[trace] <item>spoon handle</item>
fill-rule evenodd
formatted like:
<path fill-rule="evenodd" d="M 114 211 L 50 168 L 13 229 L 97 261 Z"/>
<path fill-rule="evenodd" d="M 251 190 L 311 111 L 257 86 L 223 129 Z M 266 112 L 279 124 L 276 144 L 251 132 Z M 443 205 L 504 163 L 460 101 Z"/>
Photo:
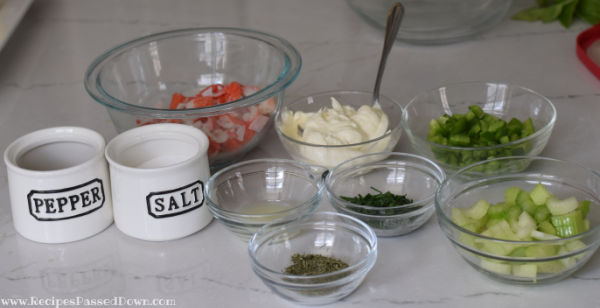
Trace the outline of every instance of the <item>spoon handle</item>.
<path fill-rule="evenodd" d="M 379 102 L 379 97 L 381 82 L 385 68 L 388 56 L 395 41 L 404 13 L 404 8 L 402 4 L 397 1 L 390 10 L 388 14 L 385 32 L 384 43 L 378 70 L 377 73 L 375 85 L 373 93 L 373 102 Z"/>

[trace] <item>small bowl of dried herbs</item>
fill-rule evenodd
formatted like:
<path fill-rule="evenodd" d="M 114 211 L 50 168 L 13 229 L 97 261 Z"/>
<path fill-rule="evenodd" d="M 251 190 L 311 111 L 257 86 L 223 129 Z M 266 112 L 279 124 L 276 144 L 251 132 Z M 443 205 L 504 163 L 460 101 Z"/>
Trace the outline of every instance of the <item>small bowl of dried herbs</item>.
<path fill-rule="evenodd" d="M 332 303 L 347 296 L 357 289 L 377 260 L 377 236 L 365 223 L 351 216 L 333 212 L 317 212 L 317 213 L 283 225 L 276 222 L 266 225 L 254 234 L 249 243 L 249 252 L 253 270 L 273 292 L 288 300 L 301 304 L 316 305 Z"/>
<path fill-rule="evenodd" d="M 420 227 L 430 218 L 434 211 L 433 203 L 436 190 L 445 178 L 445 173 L 442 168 L 429 159 L 418 155 L 404 153 L 388 152 L 363 155 L 347 161 L 335 167 L 328 175 L 326 179 L 326 185 L 327 196 L 331 204 L 338 212 L 352 216 L 361 220 L 371 227 L 377 235 L 382 237 L 403 235 L 413 231 Z"/>

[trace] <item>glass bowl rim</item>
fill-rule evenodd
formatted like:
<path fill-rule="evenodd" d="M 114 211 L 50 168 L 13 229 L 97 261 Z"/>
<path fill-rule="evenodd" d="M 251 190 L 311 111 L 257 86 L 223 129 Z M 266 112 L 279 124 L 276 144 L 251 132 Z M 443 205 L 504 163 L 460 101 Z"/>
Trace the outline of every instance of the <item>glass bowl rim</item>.
<path fill-rule="evenodd" d="M 248 250 L 250 257 L 252 266 L 259 277 L 282 286 L 303 286 L 308 288 L 333 286 L 344 283 L 348 280 L 354 280 L 356 276 L 361 276 L 371 269 L 376 261 L 378 252 L 378 239 L 373 229 L 361 220 L 346 214 L 328 211 L 314 212 L 312 215 L 306 216 L 302 219 L 281 225 L 276 221 L 265 225 L 254 233 L 248 243 Z M 259 236 L 264 236 L 271 237 L 279 233 L 287 228 L 300 228 L 306 226 L 311 226 L 317 223 L 329 222 L 342 223 L 347 226 L 349 222 L 332 220 L 339 217 L 349 220 L 358 226 L 355 227 L 365 239 L 370 249 L 367 255 L 357 262 L 341 270 L 323 274 L 302 276 L 287 274 L 273 270 L 265 266 L 257 260 L 254 253 L 260 246 L 255 243 Z M 287 279 L 292 279 L 296 281 L 308 281 L 312 279 L 334 277 L 346 273 L 350 273 L 345 276 L 325 282 L 319 283 L 296 283 L 284 280 Z M 276 276 L 277 280 L 270 279 Z"/>
<path fill-rule="evenodd" d="M 423 91 L 414 96 L 404 108 L 401 118 L 401 125 L 411 140 L 416 140 L 419 142 L 439 149 L 457 151 L 478 151 L 499 149 L 516 145 L 535 139 L 542 135 L 546 134 L 546 132 L 552 130 L 557 118 L 557 111 L 551 100 L 547 97 L 535 91 L 523 86 L 501 82 L 491 82 L 469 81 L 467 82 L 462 82 L 450 83 Z M 412 129 L 409 128 L 407 123 L 408 119 L 408 111 L 409 106 L 416 105 L 418 104 L 417 99 L 423 95 L 433 93 L 445 88 L 457 86 L 472 86 L 475 85 L 485 85 L 489 87 L 491 85 L 503 85 L 509 87 L 520 89 L 539 97 L 552 109 L 552 116 L 548 123 L 527 137 L 518 139 L 507 143 L 480 147 L 465 147 L 445 145 L 432 142 L 414 133 Z"/>
<path fill-rule="evenodd" d="M 340 207 L 344 210 L 362 216 L 372 218 L 392 218 L 414 216 L 425 212 L 433 207 L 433 201 L 435 197 L 435 192 L 425 198 L 411 202 L 412 203 L 391 207 L 381 208 L 356 204 L 342 199 L 332 192 L 331 181 L 336 176 L 345 176 L 348 172 L 368 167 L 372 164 L 377 164 L 382 161 L 370 161 L 365 164 L 361 164 L 344 168 L 345 165 L 350 164 L 354 161 L 372 156 L 384 156 L 386 160 L 391 156 L 400 157 L 394 161 L 398 161 L 402 158 L 412 158 L 420 161 L 416 164 L 420 166 L 430 167 L 433 172 L 432 176 L 438 183 L 438 188 L 446 178 L 446 173 L 440 166 L 430 159 L 420 155 L 410 153 L 398 152 L 381 152 L 366 154 L 349 159 L 339 164 L 328 173 L 325 179 L 325 187 L 328 197 L 333 197 L 334 201 L 330 204 L 335 207 Z M 361 213 L 351 209 L 351 207 L 359 208 L 369 210 L 396 210 L 415 206 L 425 204 L 425 205 L 418 209 L 401 214 L 383 215 L 377 215 Z"/>
<path fill-rule="evenodd" d="M 465 171 L 474 167 L 495 161 L 521 160 L 540 161 L 545 161 L 554 163 L 567 164 L 589 172 L 600 179 L 600 173 L 579 163 L 547 157 L 537 156 L 506 156 L 482 161 L 468 165 L 459 169 L 448 176 L 438 188 L 436 192 L 434 204 L 439 223 L 448 225 L 450 229 L 458 231 L 477 238 L 496 243 L 505 244 L 519 244 L 523 245 L 536 244 L 556 244 L 576 239 L 587 237 L 596 233 L 600 233 L 600 223 L 594 226 L 590 226 L 590 229 L 582 233 L 570 237 L 547 240 L 517 241 L 519 240 L 506 240 L 490 237 L 462 228 L 452 221 L 442 209 L 440 204 L 439 195 L 443 187 L 449 185 L 450 181 L 459 177 Z M 600 244 L 600 239 L 595 243 L 586 245 L 582 250 L 584 250 L 594 246 Z M 449 233 L 442 228 L 447 237 L 454 243 L 453 238 Z M 481 254 L 481 250 L 470 248 L 476 253 Z M 480 178 L 477 180 L 490 179 L 488 178 Z M 511 258 L 517 259 L 515 256 Z M 496 255 L 489 255 L 494 256 L 499 257 Z"/>
<path fill-rule="evenodd" d="M 105 51 L 88 66 L 84 78 L 84 85 L 87 92 L 93 99 L 106 107 L 142 116 L 168 118 L 180 118 L 217 115 L 229 112 L 233 109 L 257 104 L 279 93 L 292 83 L 298 75 L 302 65 L 302 60 L 300 55 L 293 45 L 286 40 L 274 35 L 254 30 L 230 27 L 199 27 L 195 28 L 185 28 L 156 33 L 136 38 L 117 45 Z M 285 61 L 284 67 L 276 80 L 258 91 L 246 97 L 224 104 L 212 106 L 177 110 L 147 107 L 123 101 L 114 97 L 103 90 L 99 83 L 99 75 L 105 64 L 132 48 L 156 41 L 178 37 L 184 37 L 210 33 L 218 33 L 236 36 L 260 41 L 280 51 Z"/>
<path fill-rule="evenodd" d="M 205 196 L 209 210 L 227 220 L 234 220 L 238 222 L 248 223 L 246 219 L 265 217 L 287 213 L 289 214 L 280 218 L 284 219 L 289 215 L 295 216 L 304 214 L 303 209 L 310 210 L 313 203 L 317 205 L 323 197 L 324 183 L 322 176 L 326 169 L 319 166 L 315 166 L 299 161 L 288 159 L 262 158 L 260 159 L 245 160 L 230 165 L 222 169 L 210 176 L 205 185 Z M 308 173 L 312 174 L 319 179 L 314 180 L 317 186 L 317 192 L 307 200 L 295 206 L 279 211 L 266 214 L 245 214 L 234 211 L 227 210 L 223 208 L 211 198 L 209 191 L 213 191 L 216 187 L 215 181 L 224 174 L 243 166 L 256 164 L 259 163 L 272 163 L 287 164 L 299 167 Z M 314 174 L 313 169 L 315 172 L 322 171 L 321 175 Z M 264 225 L 264 222 L 257 222 L 256 225 Z"/>
<path fill-rule="evenodd" d="M 395 132 L 402 129 L 401 120 L 399 122 L 397 126 L 388 129 L 385 134 L 376 138 L 357 143 L 341 145 L 326 145 L 310 143 L 295 139 L 287 135 L 281 130 L 279 120 L 281 113 L 285 107 L 305 100 L 309 97 L 324 96 L 339 94 L 366 95 L 370 97 L 372 96 L 372 92 L 356 90 L 333 90 L 331 91 L 320 92 L 309 95 L 303 96 L 294 100 L 287 104 L 283 104 L 278 110 L 275 116 L 275 129 L 278 135 L 282 137 L 286 140 L 296 144 L 318 148 L 347 148 L 365 145 L 371 143 L 377 142 L 390 136 Z M 392 103 L 391 105 L 399 108 L 402 115 L 404 112 L 404 107 L 397 101 L 385 95 L 380 95 L 380 103 L 382 98 Z"/>

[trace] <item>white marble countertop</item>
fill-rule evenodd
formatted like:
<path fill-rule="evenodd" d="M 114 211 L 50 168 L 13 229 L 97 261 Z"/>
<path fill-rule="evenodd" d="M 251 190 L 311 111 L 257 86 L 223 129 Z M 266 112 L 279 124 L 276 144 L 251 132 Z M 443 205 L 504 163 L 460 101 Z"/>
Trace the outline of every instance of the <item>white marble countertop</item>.
<path fill-rule="evenodd" d="M 384 34 L 367 24 L 341 0 L 291 0 L 117 1 L 38 1 L 34 3 L 0 53 L 0 151 L 19 136 L 38 129 L 62 125 L 84 126 L 98 131 L 108 140 L 116 135 L 105 109 L 88 97 L 83 86 L 84 71 L 94 58 L 109 47 L 142 35 L 181 27 L 224 26 L 253 28 L 285 37 L 299 50 L 303 58 L 303 67 L 299 76 L 286 92 L 287 99 L 321 91 L 339 89 L 371 90 Z M 128 238 L 113 226 L 94 237 L 70 244 L 46 245 L 32 242 L 19 236 L 12 225 L 5 165 L 0 165 L 0 298 L 75 298 L 100 299 L 116 297 L 174 299 L 177 307 L 276 307 L 293 306 L 272 293 L 251 271 L 246 245 L 215 222 L 196 234 L 180 240 L 155 243 Z M 397 42 L 392 50 L 383 82 L 382 93 L 405 103 L 418 92 L 451 82 L 482 80 L 506 82 L 525 86 L 548 96 L 557 106 L 558 118 L 552 137 L 543 155 L 578 162 L 600 171 L 600 126 L 597 119 L 600 114 L 600 83 L 575 57 L 575 37 L 590 25 L 578 21 L 567 30 L 556 24 L 517 22 L 507 17 L 491 31 L 465 42 L 439 46 L 415 46 Z M 332 307 L 509 307 L 600 307 L 600 255 L 596 254 L 586 266 L 569 278 L 555 284 L 532 287 L 507 285 L 487 278 L 469 266 L 452 248 L 433 218 L 423 227 L 408 236 L 380 239 L 378 262 L 358 290 Z M 272 130 L 263 143 L 246 157 L 288 157 Z M 396 151 L 412 152 L 407 139 L 403 136 Z M 517 1 L 510 14 L 530 5 L 534 1 Z"/>

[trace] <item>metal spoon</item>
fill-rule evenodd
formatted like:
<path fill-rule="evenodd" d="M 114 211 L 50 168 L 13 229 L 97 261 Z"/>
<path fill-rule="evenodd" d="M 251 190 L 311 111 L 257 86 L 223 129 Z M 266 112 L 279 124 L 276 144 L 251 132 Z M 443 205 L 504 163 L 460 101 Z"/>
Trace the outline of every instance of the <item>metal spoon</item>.
<path fill-rule="evenodd" d="M 388 14 L 385 32 L 384 43 L 380 61 L 375 84 L 373 92 L 373 103 L 374 105 L 379 103 L 380 90 L 381 82 L 385 68 L 387 58 L 395 41 L 404 13 L 404 8 L 400 2 L 396 2 L 390 10 Z"/>

